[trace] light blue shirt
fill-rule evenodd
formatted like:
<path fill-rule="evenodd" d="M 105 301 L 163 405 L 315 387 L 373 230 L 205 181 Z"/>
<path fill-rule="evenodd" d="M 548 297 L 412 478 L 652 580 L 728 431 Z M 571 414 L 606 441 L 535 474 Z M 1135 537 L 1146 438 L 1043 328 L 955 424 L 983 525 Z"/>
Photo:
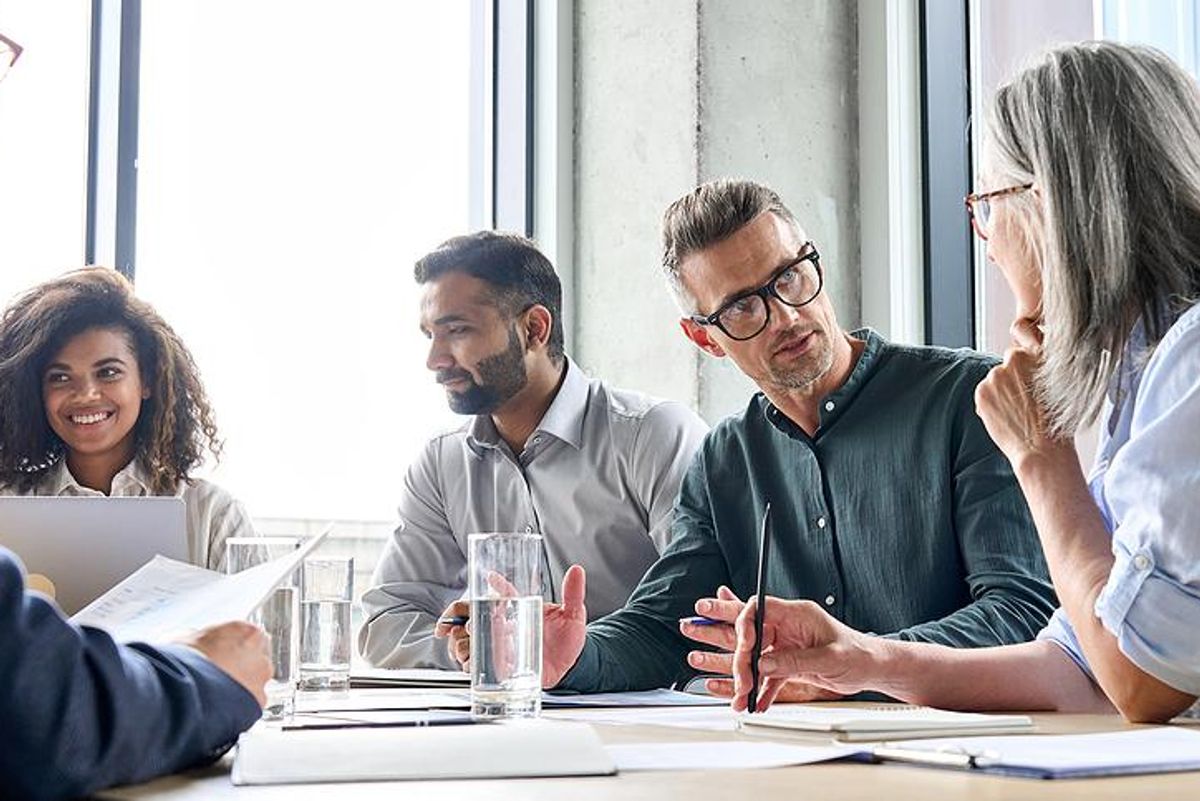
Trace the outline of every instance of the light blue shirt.
<path fill-rule="evenodd" d="M 1112 535 L 1115 561 L 1108 580 L 1095 605 L 1095 615 L 1116 638 L 1121 652 L 1142 670 L 1183 693 L 1200 696 L 1200 307 L 1197 303 L 1173 324 L 1140 371 L 1129 357 L 1110 394 L 1110 415 L 1101 435 L 1096 464 L 1089 478 L 1089 488 Z M 1061 607 L 1038 637 L 1058 643 L 1088 674 L 1092 675 L 1072 626 Z"/>

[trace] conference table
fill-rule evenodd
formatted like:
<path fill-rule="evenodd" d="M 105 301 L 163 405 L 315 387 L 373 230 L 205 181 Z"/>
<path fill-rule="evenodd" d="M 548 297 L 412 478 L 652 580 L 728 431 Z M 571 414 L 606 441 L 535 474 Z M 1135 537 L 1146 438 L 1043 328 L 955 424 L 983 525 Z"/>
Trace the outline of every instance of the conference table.
<path fill-rule="evenodd" d="M 158 801 L 262 800 L 324 798 L 401 801 L 470 798 L 491 801 L 589 801 L 593 799 L 653 799 L 657 801 L 703 801 L 738 798 L 760 801 L 811 799 L 827 800 L 885 798 L 889 801 L 967 799 L 1147 799 L 1200 799 L 1200 772 L 1067 780 L 1036 780 L 990 776 L 963 771 L 894 764 L 838 762 L 792 767 L 746 770 L 688 770 L 625 772 L 608 777 L 391 782 L 233 787 L 229 775 L 232 758 L 228 755 L 211 767 L 159 779 L 143 785 L 112 789 L 96 796 L 105 799 L 154 799 Z M 763 739 L 736 733 L 598 722 L 593 725 L 605 744 L 670 743 Z M 1063 734 L 1114 731 L 1136 728 L 1114 716 L 1033 713 L 1038 733 Z M 605 710 L 547 711 L 545 717 L 606 718 Z M 1179 724 L 1200 727 L 1200 720 Z"/>

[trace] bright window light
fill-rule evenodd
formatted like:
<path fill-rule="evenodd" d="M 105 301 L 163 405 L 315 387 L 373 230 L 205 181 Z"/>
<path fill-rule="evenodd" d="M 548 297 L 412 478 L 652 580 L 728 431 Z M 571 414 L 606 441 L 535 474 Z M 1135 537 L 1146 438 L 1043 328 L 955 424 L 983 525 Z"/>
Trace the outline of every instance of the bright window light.
<path fill-rule="evenodd" d="M 153 302 L 188 344 L 202 371 L 226 445 L 224 458 L 209 475 L 243 500 L 256 518 L 392 521 L 406 466 L 431 435 L 459 424 L 425 367 L 426 342 L 418 330 L 418 288 L 412 278 L 412 262 L 446 238 L 469 229 L 470 5 L 464 2 L 425 3 L 271 0 L 173 0 L 142 6 L 136 281 L 139 294 Z"/>

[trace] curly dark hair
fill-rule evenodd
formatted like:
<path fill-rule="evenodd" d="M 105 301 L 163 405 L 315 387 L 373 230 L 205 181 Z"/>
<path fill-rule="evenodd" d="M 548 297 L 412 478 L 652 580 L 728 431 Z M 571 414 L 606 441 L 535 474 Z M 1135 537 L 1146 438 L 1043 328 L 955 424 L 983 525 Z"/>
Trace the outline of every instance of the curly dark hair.
<path fill-rule="evenodd" d="M 191 354 L 174 331 L 147 302 L 136 297 L 130 282 L 113 269 L 90 267 L 71 272 L 26 291 L 7 308 L 0 319 L 0 483 L 28 493 L 65 454 L 65 446 L 52 429 L 45 415 L 42 390 L 44 370 L 70 339 L 92 328 L 116 329 L 125 332 L 136 355 L 142 383 L 152 391 L 140 411 L 135 431 L 136 457 L 148 474 L 153 494 L 173 494 L 203 458 L 206 449 L 216 458 L 221 448 L 214 417 Z"/>

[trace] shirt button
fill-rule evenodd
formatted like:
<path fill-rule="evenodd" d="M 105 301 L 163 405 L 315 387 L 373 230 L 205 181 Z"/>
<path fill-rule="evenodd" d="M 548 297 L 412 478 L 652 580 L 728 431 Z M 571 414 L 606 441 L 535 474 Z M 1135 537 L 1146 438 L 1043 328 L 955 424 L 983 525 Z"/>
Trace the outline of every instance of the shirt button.
<path fill-rule="evenodd" d="M 832 594 L 825 597 L 824 602 L 826 606 L 832 606 L 835 602 L 835 598 Z"/>
<path fill-rule="evenodd" d="M 826 402 L 824 407 L 826 411 L 833 411 L 835 407 L 835 403 L 831 401 Z"/>
<path fill-rule="evenodd" d="M 826 526 L 826 520 L 824 517 L 820 517 L 816 521 L 818 528 L 824 529 Z"/>
<path fill-rule="evenodd" d="M 1137 554 L 1133 560 L 1134 567 L 1138 570 L 1145 570 L 1149 568 L 1150 564 L 1149 558 L 1143 554 Z"/>
<path fill-rule="evenodd" d="M 532 525 L 526 525 L 525 529 L 525 533 L 530 534 L 534 533 L 534 529 Z"/>
<path fill-rule="evenodd" d="M 541 441 L 541 437 L 540 435 L 538 436 L 534 436 L 532 440 L 533 444 L 539 444 Z"/>

